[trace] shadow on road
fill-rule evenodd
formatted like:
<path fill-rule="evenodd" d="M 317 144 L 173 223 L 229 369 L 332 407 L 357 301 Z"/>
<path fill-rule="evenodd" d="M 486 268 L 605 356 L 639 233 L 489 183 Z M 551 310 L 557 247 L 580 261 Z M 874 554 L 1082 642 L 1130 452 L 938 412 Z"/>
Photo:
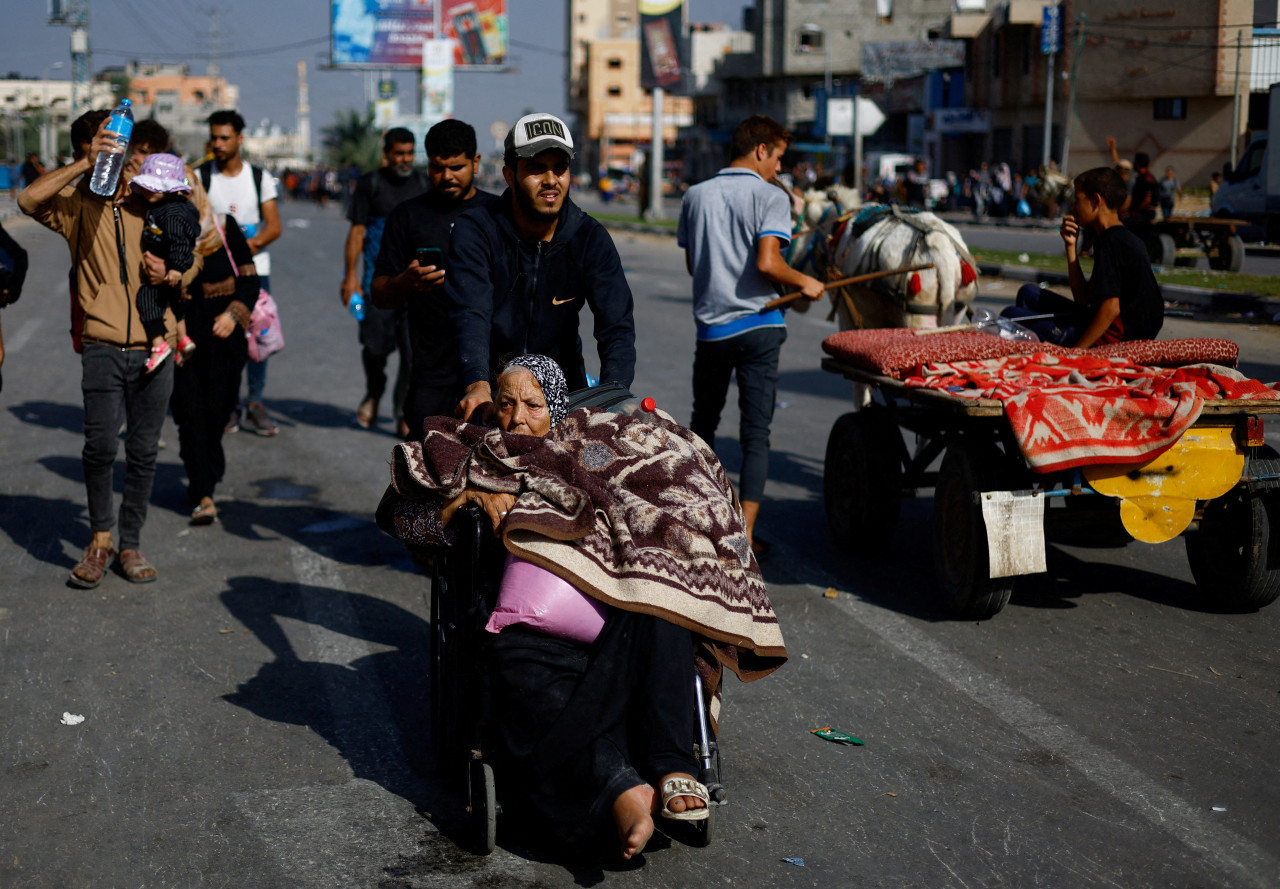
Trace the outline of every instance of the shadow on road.
<path fill-rule="evenodd" d="M 0 528 L 15 545 L 42 562 L 69 569 L 78 561 L 64 552 L 67 544 L 77 551 L 89 543 L 90 538 L 86 510 L 83 505 L 63 498 L 45 498 L 29 495 L 14 495 L 0 498 Z"/>
<path fill-rule="evenodd" d="M 44 401 L 28 401 L 20 404 L 9 405 L 8 411 L 19 421 L 47 428 L 71 432 L 79 435 L 84 433 L 84 412 L 81 404 L 63 404 Z"/>
<path fill-rule="evenodd" d="M 348 408 L 302 399 L 272 398 L 266 400 L 266 404 L 282 426 L 306 425 L 321 428 L 360 428 L 355 421 L 355 406 Z M 381 425 L 367 431 L 371 434 L 379 434 L 398 441 L 393 424 L 389 422 L 389 399 L 384 399 L 382 406 Z"/>
<path fill-rule="evenodd" d="M 350 765 L 355 776 L 376 782 L 424 812 L 440 800 L 440 791 L 428 785 L 416 772 L 426 766 L 428 715 L 429 624 L 413 613 L 376 597 L 327 588 L 243 576 L 228 579 L 229 588 L 220 595 L 225 607 L 271 651 L 274 658 L 224 699 L 265 719 L 309 727 L 333 746 Z M 313 631 L 314 647 L 340 661 L 345 644 L 334 635 L 368 642 L 372 652 L 349 663 L 311 661 L 300 658 L 280 621 L 285 618 L 307 624 Z M 385 702 L 386 714 L 374 714 L 369 708 Z"/>

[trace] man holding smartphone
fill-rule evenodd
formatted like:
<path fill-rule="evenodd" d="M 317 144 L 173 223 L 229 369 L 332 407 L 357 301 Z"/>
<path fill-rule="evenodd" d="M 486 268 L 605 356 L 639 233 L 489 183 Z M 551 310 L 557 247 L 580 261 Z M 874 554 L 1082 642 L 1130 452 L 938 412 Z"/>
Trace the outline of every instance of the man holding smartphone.
<path fill-rule="evenodd" d="M 412 367 L 403 413 L 408 437 L 420 437 L 425 417 L 452 414 L 461 394 L 459 357 L 443 284 L 447 274 L 447 252 L 454 221 L 465 211 L 492 201 L 496 196 L 476 188 L 474 181 L 480 162 L 474 128 L 458 120 L 445 120 L 430 128 L 425 139 L 430 190 L 396 207 L 387 219 L 373 274 L 371 299 L 381 309 L 406 311 L 408 336 L 411 345 Z"/>
<path fill-rule="evenodd" d="M 387 218 L 396 206 L 423 193 L 429 186 L 428 177 L 414 168 L 415 138 L 408 129 L 398 127 L 387 130 L 383 140 L 384 166 L 357 179 L 348 213 L 351 225 L 344 251 L 345 269 L 339 296 L 346 307 L 353 293 L 359 291 L 371 299 L 371 285 Z M 371 305 L 366 298 L 366 307 L 359 331 L 366 385 L 365 395 L 356 412 L 356 421 L 362 428 L 371 428 L 377 424 L 379 403 L 387 385 L 386 364 L 391 354 L 399 349 L 400 359 L 394 395 L 393 416 L 403 423 L 403 408 L 412 371 L 407 315 L 403 308 L 390 310 Z M 363 275 L 357 278 L 356 269 L 363 256 Z"/>

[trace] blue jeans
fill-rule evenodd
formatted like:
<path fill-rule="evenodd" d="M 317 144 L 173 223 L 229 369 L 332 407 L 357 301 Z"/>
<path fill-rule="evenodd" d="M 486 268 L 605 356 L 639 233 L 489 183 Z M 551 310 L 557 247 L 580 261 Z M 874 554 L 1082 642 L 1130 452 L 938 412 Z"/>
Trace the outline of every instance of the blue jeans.
<path fill-rule="evenodd" d="M 1074 300 L 1033 284 L 1025 284 L 1019 289 L 1014 306 L 1006 307 L 999 315 L 1019 323 L 1035 332 L 1042 342 L 1049 342 L 1065 346 L 1073 346 L 1087 328 L 1092 318 L 1092 313 Z M 1054 317 L 1028 321 L 1023 318 L 1053 313 Z"/>
<path fill-rule="evenodd" d="M 248 385 L 248 403 L 261 403 L 266 382 L 268 358 L 260 362 L 246 361 L 246 374 Z M 260 288 L 270 293 L 270 285 L 269 276 L 259 276 Z M 251 311 L 254 306 L 249 306 Z"/>
<path fill-rule="evenodd" d="M 740 500 L 755 502 L 762 500 L 768 469 L 770 445 L 770 428 L 775 406 L 780 350 L 788 335 L 784 327 L 756 328 L 725 340 L 697 342 L 693 370 L 693 407 L 690 429 L 714 449 L 715 434 L 726 399 L 730 377 L 736 374 L 739 393 L 740 428 L 739 436 L 743 454 L 739 490 Z"/>

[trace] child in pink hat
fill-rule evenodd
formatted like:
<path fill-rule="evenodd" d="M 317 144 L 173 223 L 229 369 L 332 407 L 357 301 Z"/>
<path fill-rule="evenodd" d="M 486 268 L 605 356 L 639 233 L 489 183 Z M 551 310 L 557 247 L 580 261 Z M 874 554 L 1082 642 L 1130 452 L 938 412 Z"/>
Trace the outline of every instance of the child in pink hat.
<path fill-rule="evenodd" d="M 142 240 L 142 249 L 165 261 L 167 275 L 164 283 L 155 286 L 144 279 L 137 293 L 137 308 L 146 334 L 152 343 L 146 372 L 154 371 L 173 351 L 167 343 L 164 313 L 166 306 L 172 310 L 177 320 L 178 352 L 184 359 L 193 352 L 196 344 L 187 336 L 178 286 L 182 275 L 194 263 L 194 246 L 200 235 L 199 212 L 186 196 L 191 190 L 182 159 L 172 154 L 156 153 L 145 157 L 140 173 L 131 180 L 132 191 L 146 196 L 151 205 L 145 218 Z"/>

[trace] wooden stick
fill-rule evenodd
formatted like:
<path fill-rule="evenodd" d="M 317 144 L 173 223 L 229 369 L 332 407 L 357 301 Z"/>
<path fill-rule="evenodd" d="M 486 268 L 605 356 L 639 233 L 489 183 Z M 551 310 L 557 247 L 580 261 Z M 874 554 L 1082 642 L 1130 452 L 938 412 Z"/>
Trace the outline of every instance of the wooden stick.
<path fill-rule="evenodd" d="M 844 278 L 824 284 L 824 291 L 852 284 L 894 275 L 934 268 L 933 262 L 926 264 L 876 272 Z M 764 309 L 772 309 L 791 302 L 804 296 L 803 291 L 797 291 L 777 298 L 766 303 Z"/>

